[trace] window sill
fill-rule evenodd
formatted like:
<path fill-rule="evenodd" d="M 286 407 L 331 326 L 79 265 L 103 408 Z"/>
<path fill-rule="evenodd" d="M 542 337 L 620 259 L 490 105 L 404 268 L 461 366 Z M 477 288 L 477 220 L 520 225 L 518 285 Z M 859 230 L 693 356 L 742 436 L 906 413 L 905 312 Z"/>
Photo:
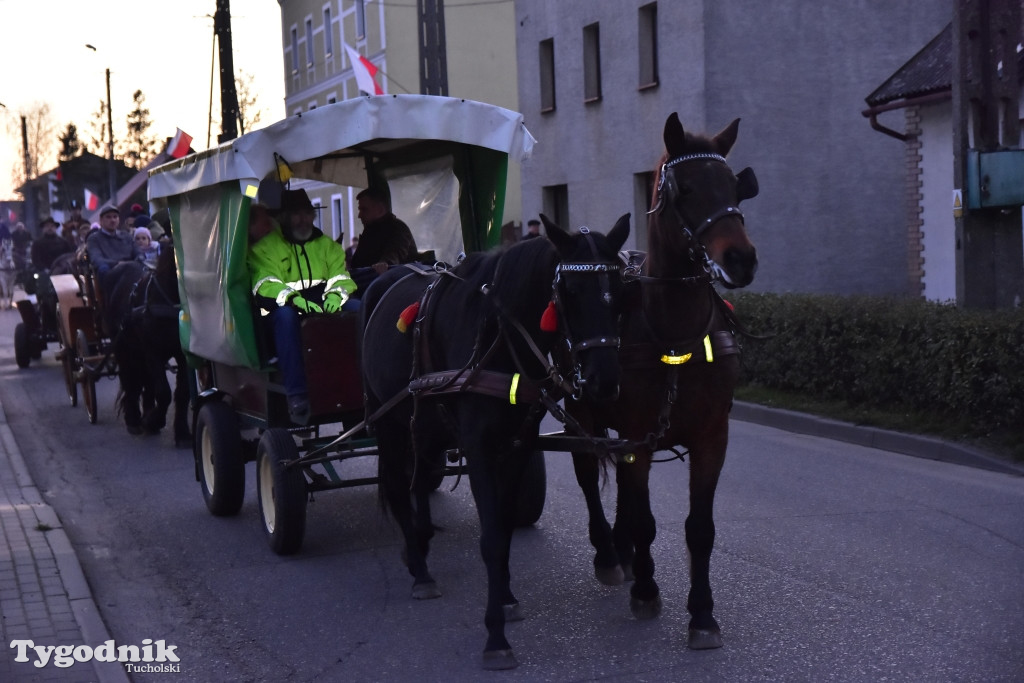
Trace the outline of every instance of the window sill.
<path fill-rule="evenodd" d="M 588 105 L 596 103 L 601 101 L 602 97 L 600 95 L 584 99 L 584 104 Z"/>
<path fill-rule="evenodd" d="M 554 112 L 556 109 L 555 105 L 550 107 L 543 107 L 540 109 L 540 113 L 543 114 L 548 114 Z"/>
<path fill-rule="evenodd" d="M 644 91 L 654 89 L 658 87 L 660 82 L 655 81 L 646 84 L 642 84 L 638 87 L 638 91 Z"/>

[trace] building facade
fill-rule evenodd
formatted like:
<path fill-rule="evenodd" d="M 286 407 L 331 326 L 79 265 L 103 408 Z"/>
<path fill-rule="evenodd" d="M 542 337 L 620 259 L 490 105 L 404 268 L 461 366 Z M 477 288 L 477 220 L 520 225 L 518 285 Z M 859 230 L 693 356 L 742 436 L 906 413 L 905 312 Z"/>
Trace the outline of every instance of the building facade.
<path fill-rule="evenodd" d="M 293 115 L 335 102 L 361 96 L 346 44 L 368 60 L 379 70 L 376 79 L 383 93 L 421 93 L 419 51 L 420 24 L 415 0 L 399 3 L 374 0 L 278 0 L 281 7 L 286 115 Z M 447 71 L 447 94 L 518 110 L 515 32 L 513 2 L 490 4 L 468 0 L 443 1 Z M 346 245 L 363 230 L 356 217 L 354 198 L 360 188 L 346 188 L 341 192 L 310 186 L 306 188 L 315 203 L 322 206 L 320 221 L 323 231 L 336 237 L 343 236 Z M 522 223 L 518 166 L 510 162 L 504 221 Z"/>
<path fill-rule="evenodd" d="M 644 249 L 651 171 L 663 149 L 662 132 L 667 115 L 677 111 L 685 128 L 715 134 L 736 118 L 743 119 L 729 163 L 736 169 L 754 167 L 761 194 L 743 205 L 748 229 L 759 250 L 760 268 L 752 290 L 911 296 L 904 192 L 906 153 L 903 143 L 873 131 L 861 114 L 865 97 L 950 21 L 952 9 L 947 0 L 896 0 L 892 2 L 818 3 L 790 0 L 774 3 L 752 3 L 741 0 L 559 0 L 515 0 L 520 102 L 527 126 L 538 140 L 533 157 L 522 165 L 524 216 L 544 212 L 573 228 L 584 224 L 604 231 L 624 212 L 633 212 L 633 246 Z"/>

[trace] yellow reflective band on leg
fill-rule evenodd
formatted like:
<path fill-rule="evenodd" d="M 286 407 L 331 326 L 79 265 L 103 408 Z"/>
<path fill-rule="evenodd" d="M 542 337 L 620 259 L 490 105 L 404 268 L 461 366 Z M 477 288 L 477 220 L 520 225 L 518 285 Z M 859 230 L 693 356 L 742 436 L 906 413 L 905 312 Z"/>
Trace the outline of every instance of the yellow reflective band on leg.
<path fill-rule="evenodd" d="M 713 362 L 714 359 L 712 347 L 712 343 L 709 334 L 703 339 L 707 363 Z"/>
<path fill-rule="evenodd" d="M 509 400 L 511 405 L 516 405 L 516 397 L 517 389 L 520 377 L 520 373 L 516 373 L 513 375 L 509 394 Z"/>
<path fill-rule="evenodd" d="M 677 365 L 686 363 L 692 358 L 692 352 L 681 356 L 675 355 L 664 355 L 660 358 L 661 362 L 671 365 Z"/>

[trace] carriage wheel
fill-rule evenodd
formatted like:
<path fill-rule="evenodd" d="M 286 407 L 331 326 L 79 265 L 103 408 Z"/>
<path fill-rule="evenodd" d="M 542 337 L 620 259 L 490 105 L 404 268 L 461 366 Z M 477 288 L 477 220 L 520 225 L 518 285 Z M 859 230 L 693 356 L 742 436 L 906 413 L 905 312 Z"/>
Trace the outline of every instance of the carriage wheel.
<path fill-rule="evenodd" d="M 92 371 L 86 367 L 84 363 L 79 375 L 82 386 L 83 399 L 90 424 L 96 424 L 98 416 L 95 381 L 95 377 Z M 89 355 L 89 345 L 87 337 L 84 330 L 78 329 L 76 332 L 76 344 L 77 352 L 80 358 L 84 358 Z"/>
<path fill-rule="evenodd" d="M 516 527 L 525 527 L 533 525 L 538 521 L 543 511 L 546 495 L 546 468 L 543 450 L 535 450 L 529 454 L 520 489 L 515 516 Z"/>
<path fill-rule="evenodd" d="M 241 509 L 244 497 L 245 479 L 244 460 L 241 449 L 242 445 L 237 415 L 229 405 L 220 401 L 208 401 L 201 408 L 196 419 L 194 455 L 198 464 L 197 471 L 206 505 L 214 516 L 233 516 Z"/>
<path fill-rule="evenodd" d="M 59 303 L 55 309 L 57 322 L 59 342 L 61 347 L 59 354 L 62 364 L 62 368 L 66 387 L 71 407 L 77 406 L 78 401 L 77 384 L 74 371 L 74 351 L 71 347 L 70 339 L 66 339 L 65 326 L 62 319 L 62 312 Z"/>
<path fill-rule="evenodd" d="M 261 437 L 257 451 L 257 489 L 261 516 L 271 550 L 280 555 L 293 554 L 301 548 L 305 527 L 307 494 L 305 477 L 298 467 L 287 468 L 284 463 L 298 458 L 298 450 L 290 433 L 282 429 L 270 429 Z"/>
<path fill-rule="evenodd" d="M 23 322 L 17 324 L 14 333 L 14 346 L 16 363 L 18 367 L 23 369 L 29 367 L 32 355 L 31 340 L 26 326 Z"/>

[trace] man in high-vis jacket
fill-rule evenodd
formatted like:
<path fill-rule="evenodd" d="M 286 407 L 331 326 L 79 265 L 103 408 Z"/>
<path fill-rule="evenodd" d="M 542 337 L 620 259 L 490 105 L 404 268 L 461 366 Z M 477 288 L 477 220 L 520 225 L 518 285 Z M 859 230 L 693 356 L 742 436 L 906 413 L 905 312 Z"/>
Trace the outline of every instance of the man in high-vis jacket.
<path fill-rule="evenodd" d="M 283 375 L 290 418 L 298 424 L 307 424 L 310 415 L 308 392 L 302 353 L 300 324 L 303 314 L 335 313 L 341 310 L 357 310 L 360 301 L 349 298 L 356 287 L 346 268 L 344 249 L 314 226 L 315 210 L 305 190 L 284 190 L 277 218 L 280 224 L 251 246 L 248 256 L 248 264 L 252 282 L 252 290 L 262 314 L 270 318 L 279 368 Z"/>

